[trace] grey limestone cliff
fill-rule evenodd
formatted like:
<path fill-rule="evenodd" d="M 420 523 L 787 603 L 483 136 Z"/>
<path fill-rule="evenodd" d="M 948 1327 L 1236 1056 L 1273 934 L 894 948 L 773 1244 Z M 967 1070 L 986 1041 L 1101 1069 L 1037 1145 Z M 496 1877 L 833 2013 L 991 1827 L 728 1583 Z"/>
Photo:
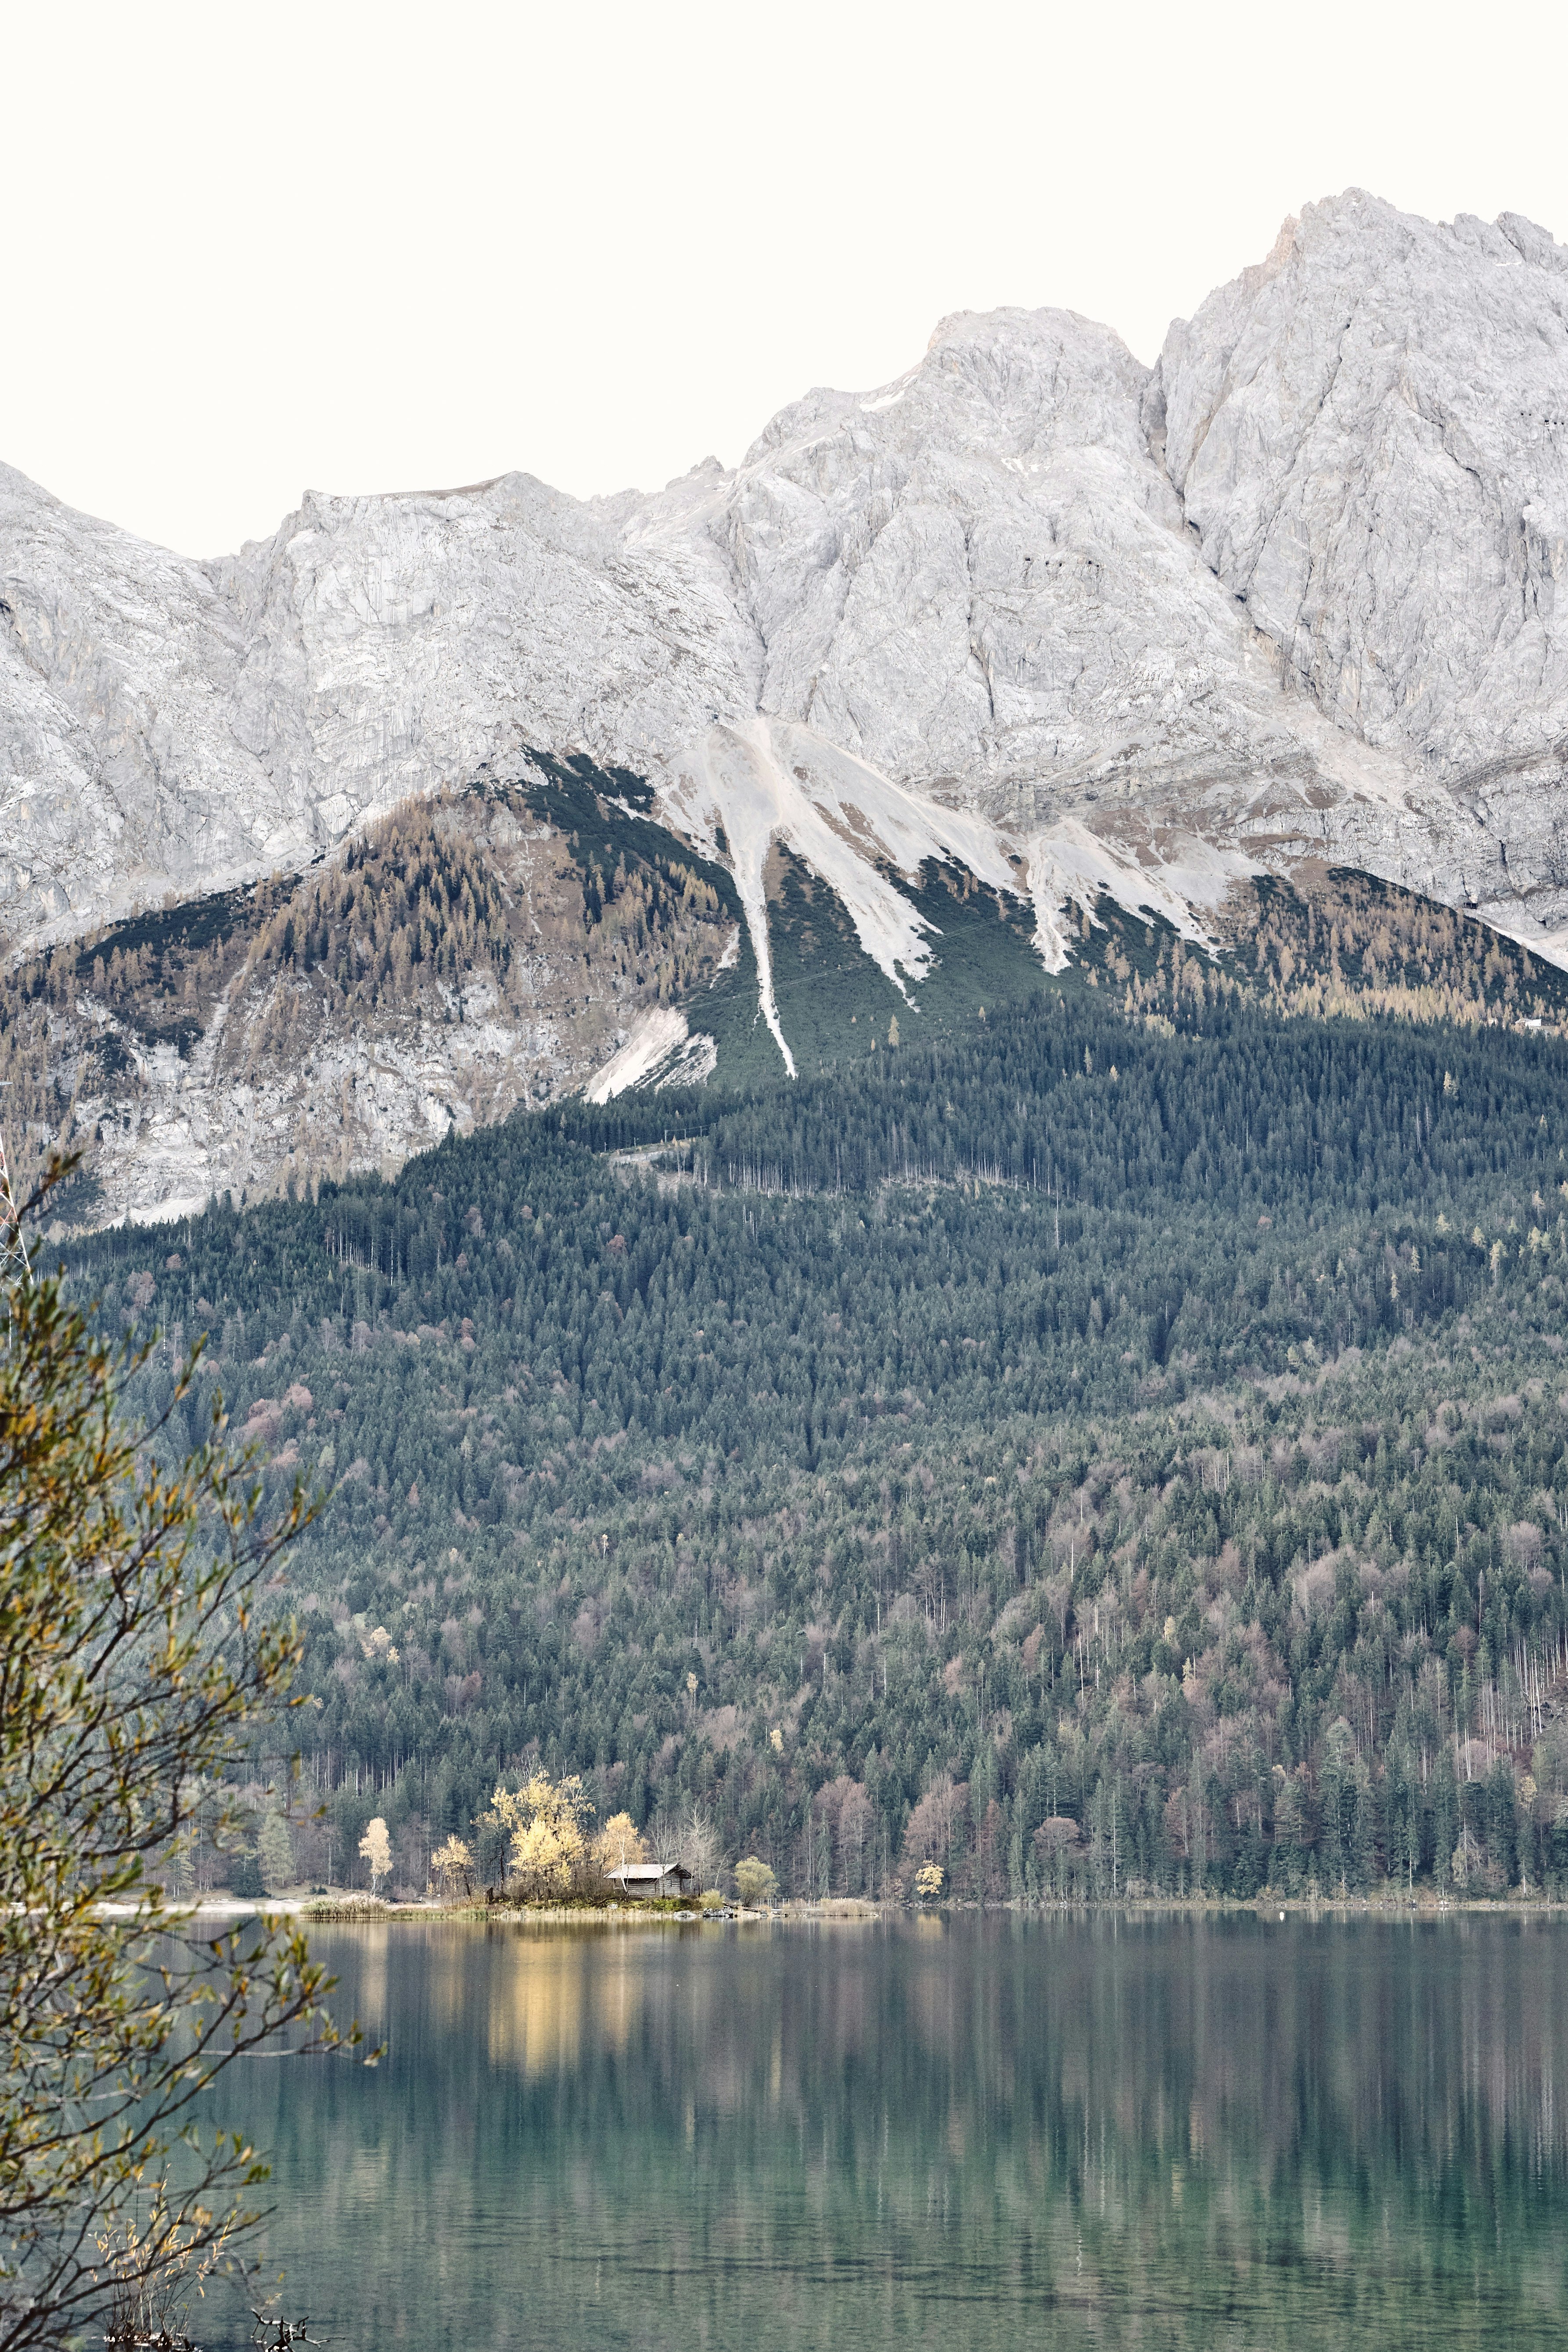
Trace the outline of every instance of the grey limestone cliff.
<path fill-rule="evenodd" d="M 1158 908 L 1194 935 L 1239 877 L 1332 859 L 1475 908 L 1561 961 L 1568 937 L 1568 608 L 1555 595 L 1568 554 L 1568 251 L 1517 215 L 1433 226 L 1353 189 L 1287 222 L 1272 253 L 1173 327 L 1152 370 L 1109 329 L 1051 309 L 950 317 L 906 375 L 867 394 L 816 390 L 779 413 L 732 471 L 710 459 L 661 491 L 578 502 L 520 474 L 452 491 L 306 499 L 271 539 L 218 561 L 182 559 L 79 514 L 0 467 L 0 932 L 16 947 L 79 932 L 110 916 L 306 865 L 395 804 L 545 751 L 584 751 L 650 779 L 664 824 L 731 866 L 753 940 L 762 1006 L 789 1057 L 772 1003 L 763 870 L 782 845 L 839 895 L 868 952 L 900 990 L 921 976 L 931 940 L 897 878 L 935 856 L 1033 905 L 1046 962 L 1065 954 L 1062 907 L 1101 893 Z"/>

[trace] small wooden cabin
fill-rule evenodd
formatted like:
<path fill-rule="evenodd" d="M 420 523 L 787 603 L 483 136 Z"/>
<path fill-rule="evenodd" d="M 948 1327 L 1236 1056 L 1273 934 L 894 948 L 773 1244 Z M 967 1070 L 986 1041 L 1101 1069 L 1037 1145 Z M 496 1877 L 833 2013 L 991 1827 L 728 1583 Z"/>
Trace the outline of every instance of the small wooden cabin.
<path fill-rule="evenodd" d="M 689 1895 L 697 1891 L 696 1874 L 679 1862 L 664 1863 L 627 1863 L 609 1871 L 608 1877 L 625 1897 L 631 1901 Z"/>

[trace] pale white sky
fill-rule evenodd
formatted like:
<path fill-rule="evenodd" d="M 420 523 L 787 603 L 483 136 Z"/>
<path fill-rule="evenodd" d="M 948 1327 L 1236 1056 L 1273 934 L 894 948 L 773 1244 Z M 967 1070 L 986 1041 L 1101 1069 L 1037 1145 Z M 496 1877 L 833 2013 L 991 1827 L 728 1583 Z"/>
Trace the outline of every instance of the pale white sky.
<path fill-rule="evenodd" d="M 0 138 L 8 194 L 0 359 L 0 455 L 71 502 L 190 553 L 216 553 L 272 530 L 306 486 L 340 492 L 454 484 L 521 467 L 577 494 L 661 483 L 711 451 L 733 463 L 775 409 L 814 383 L 868 388 L 909 366 L 944 312 L 1004 303 L 1063 304 L 1110 322 L 1151 360 L 1170 320 L 1268 248 L 1286 213 L 1354 183 L 1431 217 L 1521 210 L 1568 240 L 1568 149 L 1556 121 L 1568 58 L 1568 11 L 1529 0 L 1500 12 L 1429 5 L 402 5 L 400 0 L 83 5 L 12 9 L 0 47 Z"/>

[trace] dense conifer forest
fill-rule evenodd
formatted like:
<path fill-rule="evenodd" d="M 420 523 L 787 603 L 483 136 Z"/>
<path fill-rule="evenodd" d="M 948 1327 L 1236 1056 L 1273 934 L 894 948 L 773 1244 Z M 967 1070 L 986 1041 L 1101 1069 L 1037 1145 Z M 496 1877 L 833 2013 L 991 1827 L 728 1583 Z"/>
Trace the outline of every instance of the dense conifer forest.
<path fill-rule="evenodd" d="M 1180 953 L 1149 935 L 1143 970 L 1066 989 L 968 1013 L 919 1046 L 875 1034 L 820 1076 L 521 1114 L 375 1179 L 73 1244 L 73 1278 L 116 1327 L 158 1336 L 138 1400 L 162 1407 L 180 1350 L 210 1335 L 184 1425 L 195 1436 L 216 1387 L 273 1496 L 302 1475 L 327 1496 L 278 1601 L 300 1612 L 310 1704 L 290 1722 L 321 1822 L 292 1832 L 301 1874 L 345 1878 L 371 1814 L 391 1824 L 396 1882 L 422 1888 L 433 1844 L 475 1834 L 496 1783 L 535 1768 L 585 1773 L 601 1813 L 707 1810 L 731 1858 L 755 1851 L 796 1894 L 892 1892 L 934 1858 L 960 1897 L 1291 1890 L 1568 1888 L 1568 1378 L 1562 1353 L 1568 1248 L 1568 1060 L 1554 1035 L 1391 1017 L 1292 1019 L 1214 982 L 1183 987 Z"/>

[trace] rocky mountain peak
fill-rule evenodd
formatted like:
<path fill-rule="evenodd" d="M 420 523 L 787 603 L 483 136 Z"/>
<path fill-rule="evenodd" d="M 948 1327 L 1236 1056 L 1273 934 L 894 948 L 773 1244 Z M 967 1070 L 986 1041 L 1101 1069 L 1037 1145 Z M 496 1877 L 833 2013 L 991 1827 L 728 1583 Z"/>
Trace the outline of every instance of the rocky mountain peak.
<path fill-rule="evenodd" d="M 1568 545 L 1568 255 L 1527 222 L 1429 224 L 1357 190 L 1305 209 L 1262 271 L 1245 273 L 1171 330 L 1160 359 L 1170 470 L 1207 565 L 1280 650 L 1290 674 L 1338 728 L 1415 761 L 1418 773 L 1457 778 L 1479 763 L 1547 752 L 1568 728 L 1568 648 L 1555 593 Z"/>
<path fill-rule="evenodd" d="M 1271 253 L 1173 325 L 1152 371 L 1110 329 L 1059 309 L 952 313 L 905 374 L 867 394 L 816 389 L 780 410 L 732 471 L 710 458 L 659 492 L 576 500 L 525 474 L 394 496 L 309 494 L 269 540 L 197 564 L 74 513 L 16 473 L 0 468 L 0 924 L 16 948 L 331 859 L 385 812 L 548 757 L 586 756 L 652 793 L 647 819 L 729 871 L 749 935 L 759 1017 L 791 1054 L 771 974 L 770 911 L 780 889 L 822 886 L 900 1003 L 941 955 L 918 877 L 943 861 L 1026 910 L 1053 969 L 1104 892 L 1130 909 L 1154 906 L 1198 941 L 1242 879 L 1335 863 L 1470 908 L 1554 957 L 1568 924 L 1568 648 L 1556 592 L 1568 559 L 1568 253 L 1517 215 L 1433 225 L 1354 188 L 1287 221 Z"/>

